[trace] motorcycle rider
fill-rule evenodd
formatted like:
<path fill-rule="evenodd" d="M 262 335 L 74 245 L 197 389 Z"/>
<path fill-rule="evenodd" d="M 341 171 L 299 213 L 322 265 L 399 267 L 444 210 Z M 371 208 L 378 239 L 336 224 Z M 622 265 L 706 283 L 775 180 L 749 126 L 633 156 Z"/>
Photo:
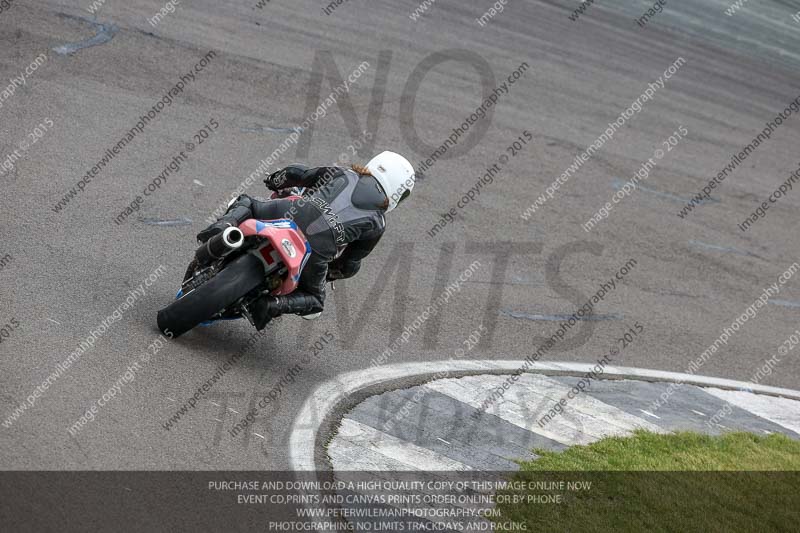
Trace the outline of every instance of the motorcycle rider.
<path fill-rule="evenodd" d="M 385 230 L 384 214 L 391 211 L 410 194 L 415 182 L 415 172 L 410 162 L 398 153 L 384 151 L 370 160 L 365 167 L 357 165 L 347 168 L 333 166 L 312 168 L 297 164 L 290 165 L 272 174 L 263 181 L 269 189 L 276 192 L 295 187 L 307 188 L 301 198 L 283 198 L 261 201 L 246 195 L 239 196 L 219 220 L 198 234 L 197 239 L 203 243 L 229 226 L 237 226 L 248 219 L 272 220 L 286 218 L 293 220 L 309 241 L 312 252 L 301 274 L 297 289 L 288 295 L 276 296 L 265 294 L 247 307 L 256 329 L 261 330 L 273 318 L 286 313 L 297 314 L 308 318 L 319 316 L 324 306 L 326 281 L 352 277 L 359 271 L 361 262 L 376 246 Z"/>

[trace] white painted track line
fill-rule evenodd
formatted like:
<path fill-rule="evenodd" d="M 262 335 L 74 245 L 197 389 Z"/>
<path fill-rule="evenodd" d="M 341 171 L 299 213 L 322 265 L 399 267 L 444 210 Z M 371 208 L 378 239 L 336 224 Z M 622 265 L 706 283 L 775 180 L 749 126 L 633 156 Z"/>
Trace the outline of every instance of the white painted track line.
<path fill-rule="evenodd" d="M 400 463 L 402 471 L 465 471 L 473 469 L 467 465 L 449 458 L 431 450 L 417 446 L 351 419 L 344 418 L 336 437 L 328 448 L 328 452 L 333 464 L 348 464 L 347 470 L 361 470 L 354 467 L 347 461 L 341 461 L 342 443 L 363 449 L 387 458 L 386 466 L 377 470 L 397 470 L 396 465 Z"/>
<path fill-rule="evenodd" d="M 604 437 L 626 435 L 639 428 L 657 432 L 662 431 L 658 426 L 603 402 L 584 393 L 569 399 L 563 409 L 563 415 L 556 415 L 541 427 L 537 423 L 561 398 L 565 396 L 571 388 L 545 376 L 526 374 L 507 390 L 504 396 L 491 405 L 487 412 L 517 426 L 569 446 L 588 444 Z M 506 381 L 507 376 L 495 375 L 484 375 L 442 380 L 427 384 L 426 386 L 478 409 L 494 390 Z"/>
<path fill-rule="evenodd" d="M 753 395 L 746 392 L 723 390 L 709 387 L 706 392 L 745 410 L 800 434 L 800 401 L 788 399 Z"/>

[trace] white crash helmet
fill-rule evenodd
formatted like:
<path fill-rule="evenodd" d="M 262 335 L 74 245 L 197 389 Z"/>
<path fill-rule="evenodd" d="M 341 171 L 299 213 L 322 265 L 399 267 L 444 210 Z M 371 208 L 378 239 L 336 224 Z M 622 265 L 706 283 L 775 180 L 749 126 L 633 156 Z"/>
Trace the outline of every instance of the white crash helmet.
<path fill-rule="evenodd" d="M 390 151 L 384 151 L 370 160 L 366 166 L 382 187 L 389 200 L 388 212 L 393 210 L 401 200 L 405 199 L 412 191 L 415 179 L 415 172 L 411 163 L 401 155 Z"/>

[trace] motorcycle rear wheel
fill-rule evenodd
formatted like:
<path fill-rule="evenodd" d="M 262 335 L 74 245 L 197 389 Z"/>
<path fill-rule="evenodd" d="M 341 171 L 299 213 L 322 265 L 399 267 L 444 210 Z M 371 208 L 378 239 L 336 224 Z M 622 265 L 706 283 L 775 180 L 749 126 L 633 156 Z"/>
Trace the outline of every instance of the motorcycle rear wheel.
<path fill-rule="evenodd" d="M 158 329 L 165 334 L 171 334 L 173 339 L 185 333 L 231 305 L 264 282 L 264 268 L 258 258 L 248 253 L 234 260 L 215 276 L 199 287 L 180 298 L 158 312 L 157 319 Z"/>

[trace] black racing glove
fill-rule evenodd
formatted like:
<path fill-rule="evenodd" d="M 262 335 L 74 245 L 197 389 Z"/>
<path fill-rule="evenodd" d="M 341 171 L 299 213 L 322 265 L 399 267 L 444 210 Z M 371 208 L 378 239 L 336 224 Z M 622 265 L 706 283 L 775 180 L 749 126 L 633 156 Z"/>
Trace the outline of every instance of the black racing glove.
<path fill-rule="evenodd" d="M 285 168 L 275 172 L 271 174 L 266 178 L 264 180 L 266 187 L 271 190 L 277 192 L 284 188 L 287 180 L 287 172 Z"/>

